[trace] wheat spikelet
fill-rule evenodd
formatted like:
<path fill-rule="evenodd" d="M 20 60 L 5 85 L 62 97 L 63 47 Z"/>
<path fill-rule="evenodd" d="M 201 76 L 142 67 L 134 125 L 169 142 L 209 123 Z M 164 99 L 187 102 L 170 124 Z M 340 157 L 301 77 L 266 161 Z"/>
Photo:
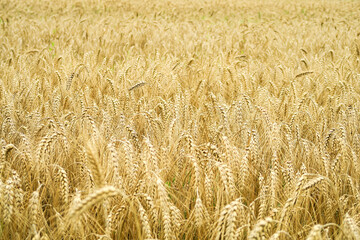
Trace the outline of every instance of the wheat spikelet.
<path fill-rule="evenodd" d="M 87 162 L 88 163 L 91 170 L 91 173 L 93 177 L 95 185 L 99 187 L 100 187 L 104 185 L 104 177 L 102 171 L 102 167 L 101 165 L 97 148 L 96 148 L 94 143 L 89 142 L 85 149 L 86 150 Z"/>
<path fill-rule="evenodd" d="M 293 178 L 294 180 L 294 169 L 293 164 L 291 160 L 288 160 L 286 163 L 286 170 L 284 171 L 285 173 L 283 175 L 285 179 L 286 183 L 286 195 L 289 195 L 293 187 L 294 183 Z"/>
<path fill-rule="evenodd" d="M 106 224 L 105 235 L 107 236 L 111 236 L 111 234 L 114 230 L 115 232 L 116 223 L 118 222 L 119 218 L 119 217 L 126 209 L 126 208 L 123 204 L 122 206 L 115 211 L 115 213 L 112 209 L 106 219 Z"/>
<path fill-rule="evenodd" d="M 152 235 L 151 230 L 149 223 L 149 221 L 144 208 L 143 207 L 139 201 L 138 204 L 138 210 L 140 218 L 142 225 L 142 229 L 144 236 L 145 239 L 152 239 Z"/>
<path fill-rule="evenodd" d="M 234 190 L 235 190 L 233 178 L 231 171 L 224 163 L 221 163 L 217 162 L 216 165 L 218 168 L 223 185 L 224 190 L 224 194 L 225 192 L 226 196 L 229 196 L 230 200 L 235 196 L 235 194 Z"/>
<path fill-rule="evenodd" d="M 14 207 L 17 213 L 19 213 L 23 210 L 24 204 L 24 192 L 22 188 L 21 187 L 21 180 L 18 174 L 15 170 L 12 170 L 11 172 L 12 176 L 11 177 L 12 183 L 14 190 L 13 189 L 14 199 Z M 18 220 L 17 218 L 16 220 Z"/>
<path fill-rule="evenodd" d="M 75 77 L 75 72 L 72 72 L 68 79 L 66 83 L 66 90 L 70 90 L 73 78 Z"/>
<path fill-rule="evenodd" d="M 351 154 L 352 162 L 354 166 L 356 172 L 359 173 L 360 173 L 360 168 L 359 159 L 355 151 L 353 150 L 351 150 Z"/>
<path fill-rule="evenodd" d="M 247 187 L 246 183 L 250 174 L 249 171 L 249 156 L 250 152 L 249 149 L 246 149 L 245 155 L 243 157 L 241 161 L 240 168 L 240 183 L 242 188 L 244 189 L 248 188 Z"/>
<path fill-rule="evenodd" d="M 195 157 L 191 155 L 188 156 L 188 157 L 190 160 L 190 162 L 194 169 L 194 188 L 198 188 L 200 183 L 200 172 L 199 167 L 198 165 Z"/>
<path fill-rule="evenodd" d="M 307 183 L 302 186 L 302 190 L 304 190 L 304 191 L 312 188 L 316 185 L 322 182 L 322 180 L 323 182 L 325 178 L 321 176 L 316 178 L 315 178 L 307 182 Z"/>
<path fill-rule="evenodd" d="M 319 224 L 315 225 L 314 225 L 311 230 L 309 234 L 306 239 L 307 240 L 319 240 L 323 239 L 321 235 L 321 231 L 323 226 Z"/>
<path fill-rule="evenodd" d="M 172 239 L 175 237 L 174 234 L 172 227 L 171 220 L 171 211 L 168 203 L 168 199 L 166 190 L 160 178 L 157 178 L 157 181 L 156 181 L 159 198 L 161 208 L 164 231 L 164 239 Z"/>
<path fill-rule="evenodd" d="M 230 164 L 232 159 L 234 158 L 233 153 L 234 153 L 234 149 L 231 145 L 230 141 L 229 141 L 228 137 L 224 136 L 223 135 L 222 140 L 224 146 L 225 154 L 225 159 L 227 164 Z"/>
<path fill-rule="evenodd" d="M 14 210 L 14 182 L 12 179 L 8 179 L 6 182 L 3 192 L 4 190 L 4 201 L 2 205 L 3 205 L 3 216 L 4 222 L 5 224 L 9 224 L 12 218 Z"/>
<path fill-rule="evenodd" d="M 243 233 L 244 235 L 247 226 L 245 225 L 246 226 L 242 226 L 238 228 L 237 229 L 234 236 L 234 239 L 239 239 L 243 238 Z"/>
<path fill-rule="evenodd" d="M 44 161 L 44 155 L 49 152 L 49 149 L 52 143 L 57 137 L 57 133 L 53 133 L 52 135 L 48 135 L 43 138 L 40 142 L 38 147 L 37 154 L 36 158 L 42 161 Z"/>
<path fill-rule="evenodd" d="M 265 184 L 263 176 L 260 173 L 259 179 L 260 191 L 259 196 L 260 200 L 259 200 L 260 202 L 258 214 L 258 217 L 259 219 L 263 219 L 265 216 L 267 209 L 267 199 L 266 197 L 268 189 L 268 186 Z"/>
<path fill-rule="evenodd" d="M 295 198 L 297 197 L 290 197 L 286 202 L 282 210 L 279 222 L 281 223 L 279 224 L 286 224 L 286 221 L 290 210 L 295 204 L 297 199 Z"/>
<path fill-rule="evenodd" d="M 188 134 L 187 134 L 182 137 L 184 138 L 186 145 L 186 149 L 187 153 L 192 154 L 196 155 L 195 154 L 196 150 L 195 151 L 196 147 L 196 145 L 195 147 L 194 141 L 192 136 Z"/>
<path fill-rule="evenodd" d="M 170 209 L 171 220 L 173 228 L 173 230 L 175 234 L 179 232 L 182 222 L 182 216 L 181 211 L 173 204 L 171 202 L 169 207 Z"/>
<path fill-rule="evenodd" d="M 105 186 L 96 190 L 92 193 L 87 196 L 87 197 L 71 208 L 68 214 L 68 220 L 72 222 L 79 218 L 80 216 L 92 206 L 97 203 L 101 202 L 106 199 L 110 197 L 113 197 L 120 194 L 119 190 L 111 186 Z"/>
<path fill-rule="evenodd" d="M 145 205 L 150 213 L 150 216 L 151 224 L 155 230 L 158 224 L 158 220 L 159 218 L 157 209 L 155 205 L 155 203 L 153 199 L 150 195 L 146 194 L 141 194 L 141 195 L 144 200 L 144 207 Z"/>
<path fill-rule="evenodd" d="M 236 234 L 236 226 L 235 222 L 237 217 L 241 213 L 242 209 L 243 211 L 242 198 L 238 198 L 233 201 L 227 205 L 223 208 L 217 221 L 217 225 L 215 234 L 215 239 L 234 239 L 234 238 Z"/>
<path fill-rule="evenodd" d="M 129 136 L 133 144 L 136 151 L 138 151 L 140 147 L 139 142 L 139 137 L 137 132 L 130 126 L 126 126 L 126 127 L 127 132 L 128 130 Z"/>
<path fill-rule="evenodd" d="M 131 187 L 135 185 L 135 182 L 133 182 L 137 179 L 136 174 L 136 165 L 134 159 L 134 151 L 133 146 L 130 141 L 126 140 L 123 141 L 123 146 L 125 153 L 125 159 L 126 171 L 128 175 L 130 178 L 130 185 Z"/>
<path fill-rule="evenodd" d="M 267 239 L 268 235 L 269 228 L 270 228 L 273 221 L 273 219 L 269 217 L 268 217 L 263 220 L 258 221 L 254 227 L 249 234 L 248 239 L 251 240 L 263 239 Z"/>
<path fill-rule="evenodd" d="M 353 181 L 349 175 L 347 175 L 347 179 L 351 188 L 351 192 L 352 190 L 354 197 L 355 195 L 356 200 L 360 200 L 360 194 L 358 190 L 355 186 Z"/>
<path fill-rule="evenodd" d="M 344 231 L 348 237 L 350 237 L 353 239 L 360 239 L 360 230 L 353 218 L 347 213 L 346 213 L 343 222 L 344 220 Z"/>
<path fill-rule="evenodd" d="M 138 83 L 128 89 L 130 91 L 131 91 L 140 87 L 146 84 L 146 82 L 142 82 Z"/>
<path fill-rule="evenodd" d="M 218 107 L 223 123 L 223 128 L 224 126 L 226 135 L 230 135 L 228 134 L 229 130 L 229 126 L 227 114 L 227 110 L 226 106 L 222 106 L 218 105 L 217 107 Z"/>
<path fill-rule="evenodd" d="M 119 156 L 117 151 L 115 147 L 115 140 L 113 137 L 110 142 L 107 146 L 110 152 L 111 161 L 111 165 L 114 171 L 114 178 L 115 180 L 119 179 L 120 174 L 119 171 Z"/>
<path fill-rule="evenodd" d="M 151 165 L 152 165 L 155 172 L 157 172 L 159 168 L 158 163 L 159 162 L 156 151 L 154 147 L 151 143 L 149 139 L 147 138 L 145 138 L 145 142 L 147 147 L 147 149 L 149 153 L 148 155 L 149 155 L 148 159 L 151 160 Z"/>
<path fill-rule="evenodd" d="M 213 193 L 212 186 L 212 182 L 211 177 L 212 173 L 210 176 L 207 174 L 205 174 L 204 186 L 206 191 L 205 192 L 206 205 L 210 205 L 212 202 L 213 196 L 212 191 Z M 209 171 L 213 172 L 210 170 L 209 170 Z"/>
<path fill-rule="evenodd" d="M 306 165 L 303 163 L 302 164 L 300 170 L 300 174 L 304 175 L 308 173 Z"/>
<path fill-rule="evenodd" d="M 226 222 L 226 218 L 229 210 L 230 212 L 230 205 L 226 205 L 221 213 L 219 218 L 217 222 L 216 235 L 215 239 L 223 239 L 225 238 Z"/>
<path fill-rule="evenodd" d="M 32 160 L 31 151 L 29 138 L 24 134 L 20 134 L 21 138 L 22 138 L 22 142 L 24 145 L 23 153 L 27 159 L 31 162 Z"/>
<path fill-rule="evenodd" d="M 271 206 L 274 207 L 275 207 L 277 195 L 277 193 L 279 186 L 280 181 L 279 170 L 279 165 L 278 161 L 277 152 L 275 151 L 273 152 L 272 161 L 272 168 L 270 173 L 271 179 L 271 185 L 270 190 L 272 199 L 271 200 Z"/>
<path fill-rule="evenodd" d="M 251 161 L 254 162 L 255 166 L 257 166 L 259 169 L 263 166 L 261 166 L 259 150 L 259 144 L 258 133 L 253 129 L 251 133 L 251 137 L 249 145 L 249 149 Z"/>
<path fill-rule="evenodd" d="M 81 67 L 86 68 L 84 69 L 88 71 L 87 67 L 83 64 L 78 64 L 80 65 L 77 65 L 74 71 L 75 72 L 72 72 L 68 79 L 66 83 L 66 90 L 70 90 L 73 80 L 76 75 L 79 75 L 77 74 L 81 71 L 79 70 Z"/>
<path fill-rule="evenodd" d="M 115 89 L 113 81 L 109 78 L 106 78 L 106 80 L 109 84 L 113 93 L 115 93 Z"/>
<path fill-rule="evenodd" d="M 5 145 L 2 149 L 2 153 L 1 151 L 2 156 L 1 161 L 3 162 L 7 161 L 7 155 L 10 151 L 11 150 L 15 148 L 16 147 L 12 144 L 9 144 Z"/>
<path fill-rule="evenodd" d="M 239 221 L 244 228 L 244 231 L 246 226 L 246 230 L 249 231 L 251 225 L 252 226 L 256 220 L 256 199 L 249 204 L 248 209 L 246 216 L 246 218 L 242 216 L 238 218 Z M 241 235 L 243 232 L 242 230 L 242 232 Z"/>
<path fill-rule="evenodd" d="M 114 229 L 113 228 L 113 218 L 114 218 L 113 214 L 113 210 L 111 210 L 106 219 L 106 223 L 105 234 L 108 238 L 111 238 L 112 233 Z"/>
<path fill-rule="evenodd" d="M 59 122 L 56 123 L 56 124 L 60 130 L 56 132 L 58 137 L 63 141 L 64 150 L 66 155 L 70 154 L 69 153 L 69 143 L 68 139 L 65 134 L 66 132 L 64 126 Z"/>
<path fill-rule="evenodd" d="M 0 173 L 4 173 L 2 172 L 7 169 L 5 169 L 7 162 L 8 164 L 7 158 L 8 154 L 11 150 L 15 148 L 16 147 L 12 144 L 7 144 L 7 145 L 2 147 L 1 153 L 0 166 Z"/>
<path fill-rule="evenodd" d="M 196 202 L 194 208 L 195 224 L 196 228 L 200 228 L 210 220 L 210 217 L 205 207 L 202 202 L 197 189 L 197 195 Z"/>
<path fill-rule="evenodd" d="M 69 200 L 69 184 L 67 174 L 65 170 L 62 167 L 58 166 L 58 170 L 57 175 L 58 181 L 60 184 L 60 193 L 61 199 L 63 204 L 67 205 Z"/>
<path fill-rule="evenodd" d="M 29 217 L 30 229 L 33 234 L 35 234 L 38 227 L 37 228 L 38 222 L 38 216 L 40 213 L 40 204 L 39 193 L 41 186 L 42 185 L 40 185 L 37 190 L 32 193 L 30 198 L 29 201 L 28 209 L 29 213 Z"/>

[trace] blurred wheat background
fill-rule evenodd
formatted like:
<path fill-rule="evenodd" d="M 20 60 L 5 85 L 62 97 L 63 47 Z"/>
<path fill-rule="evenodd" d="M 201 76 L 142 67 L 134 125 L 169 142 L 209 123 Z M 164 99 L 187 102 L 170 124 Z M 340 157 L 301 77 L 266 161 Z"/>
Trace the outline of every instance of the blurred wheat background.
<path fill-rule="evenodd" d="M 360 1 L 325 1 L 305 0 L 300 2 L 285 0 L 275 1 L 202 1 L 175 0 L 119 1 L 32 1 L 0 1 L 0 239 L 360 239 L 360 49 Z"/>

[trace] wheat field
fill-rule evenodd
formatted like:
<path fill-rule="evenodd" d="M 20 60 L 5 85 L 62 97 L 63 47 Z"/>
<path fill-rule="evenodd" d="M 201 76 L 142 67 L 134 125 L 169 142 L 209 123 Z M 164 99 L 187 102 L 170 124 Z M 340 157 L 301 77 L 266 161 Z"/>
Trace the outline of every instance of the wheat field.
<path fill-rule="evenodd" d="M 174 0 L 94 1 L 0 0 L 0 155 L 0 239 L 230 239 L 360 239 L 360 64 L 360 1 L 272 0 L 241 1 L 233 0 L 204 1 Z"/>

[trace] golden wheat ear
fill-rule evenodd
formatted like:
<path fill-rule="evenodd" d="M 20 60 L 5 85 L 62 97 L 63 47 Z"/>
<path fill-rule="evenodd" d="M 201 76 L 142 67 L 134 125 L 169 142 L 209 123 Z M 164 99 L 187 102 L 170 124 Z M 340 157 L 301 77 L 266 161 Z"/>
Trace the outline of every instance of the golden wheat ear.
<path fill-rule="evenodd" d="M 145 85 L 146 84 L 148 83 L 144 82 L 141 82 L 139 83 L 138 83 L 129 88 L 128 90 L 131 91 Z"/>
<path fill-rule="evenodd" d="M 82 214 L 86 212 L 89 208 L 93 206 L 94 204 L 99 203 L 107 199 L 108 198 L 113 197 L 118 195 L 122 195 L 121 191 L 112 186 L 104 186 L 104 187 L 96 189 L 93 193 L 89 194 L 87 197 L 80 201 L 69 210 L 67 218 L 68 223 L 70 224 L 77 221 Z"/>
<path fill-rule="evenodd" d="M 97 187 L 101 187 L 105 184 L 103 172 L 103 168 L 100 161 L 99 150 L 93 140 L 90 140 L 85 147 L 85 150 L 87 158 L 87 163 L 93 177 L 94 182 Z"/>

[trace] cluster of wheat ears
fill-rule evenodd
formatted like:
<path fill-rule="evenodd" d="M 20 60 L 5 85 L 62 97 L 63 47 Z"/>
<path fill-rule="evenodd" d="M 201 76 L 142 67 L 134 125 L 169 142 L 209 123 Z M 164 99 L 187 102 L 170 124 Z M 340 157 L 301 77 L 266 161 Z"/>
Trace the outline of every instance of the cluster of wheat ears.
<path fill-rule="evenodd" d="M 89 1 L 11 1 L 1 0 L 0 6 L 0 239 L 360 239 L 360 48 L 360 1 L 238 1 L 234 0 L 214 1 Z"/>

